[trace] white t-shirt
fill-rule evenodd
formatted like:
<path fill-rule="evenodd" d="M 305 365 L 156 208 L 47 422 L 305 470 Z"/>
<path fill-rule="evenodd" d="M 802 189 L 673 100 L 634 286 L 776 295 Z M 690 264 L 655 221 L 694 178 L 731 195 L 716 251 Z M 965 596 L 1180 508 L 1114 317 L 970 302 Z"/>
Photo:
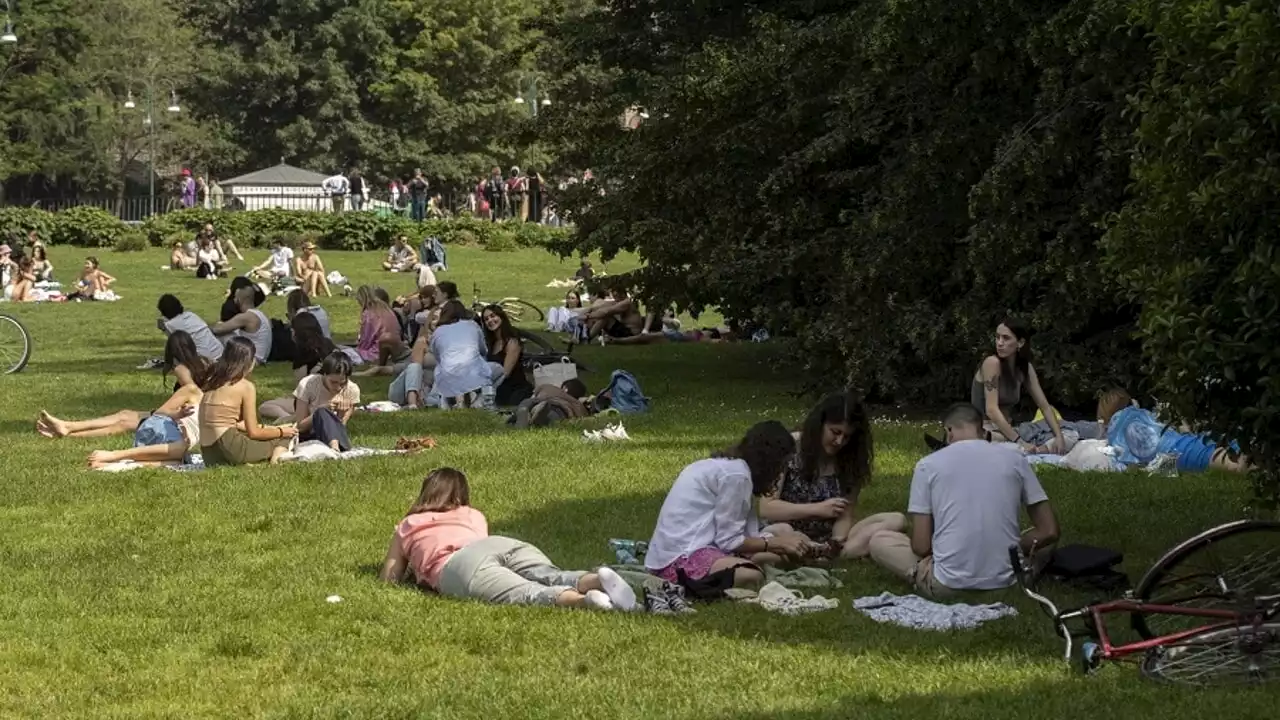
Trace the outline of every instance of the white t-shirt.
<path fill-rule="evenodd" d="M 750 470 L 744 460 L 711 458 L 697 461 L 684 468 L 668 493 L 661 509 L 645 558 L 646 568 L 660 570 L 680 558 L 705 547 L 715 547 L 726 553 L 736 550 L 747 538 L 759 536 L 759 522 L 754 508 Z"/>
<path fill-rule="evenodd" d="M 186 311 L 163 323 L 169 334 L 178 331 L 186 332 L 192 337 L 197 350 L 200 355 L 211 361 L 216 361 L 222 356 L 224 348 L 222 344 L 212 332 L 206 322 L 193 312 Z"/>
<path fill-rule="evenodd" d="M 288 276 L 292 274 L 292 262 L 294 258 L 294 253 L 290 247 L 282 247 L 271 250 L 271 257 L 270 272 L 274 275 L 282 277 Z"/>
<path fill-rule="evenodd" d="M 998 589 L 1013 585 L 1014 579 L 1008 550 L 1020 542 L 1020 521 L 1022 509 L 1048 499 L 1030 465 L 1014 443 L 993 443 L 982 440 L 967 440 L 954 443 L 917 462 L 911 484 L 908 513 L 932 515 L 933 521 L 933 574 L 939 582 L 951 589 Z"/>
<path fill-rule="evenodd" d="M 201 248 L 197 253 L 197 261 L 200 263 L 214 265 L 220 261 L 221 256 L 217 249 L 213 248 Z"/>

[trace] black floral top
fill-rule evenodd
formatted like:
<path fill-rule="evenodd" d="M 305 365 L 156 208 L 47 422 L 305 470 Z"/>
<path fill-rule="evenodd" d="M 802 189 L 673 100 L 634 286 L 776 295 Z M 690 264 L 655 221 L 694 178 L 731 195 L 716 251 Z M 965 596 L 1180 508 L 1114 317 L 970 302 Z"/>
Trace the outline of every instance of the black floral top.
<path fill-rule="evenodd" d="M 777 497 L 781 501 L 798 504 L 819 503 L 832 498 L 846 497 L 841 490 L 838 476 L 834 473 L 821 474 L 810 480 L 800 479 L 800 460 L 794 457 L 786 470 Z M 795 530 L 804 534 L 816 542 L 824 542 L 830 539 L 836 520 L 824 519 L 793 520 L 789 523 Z"/>

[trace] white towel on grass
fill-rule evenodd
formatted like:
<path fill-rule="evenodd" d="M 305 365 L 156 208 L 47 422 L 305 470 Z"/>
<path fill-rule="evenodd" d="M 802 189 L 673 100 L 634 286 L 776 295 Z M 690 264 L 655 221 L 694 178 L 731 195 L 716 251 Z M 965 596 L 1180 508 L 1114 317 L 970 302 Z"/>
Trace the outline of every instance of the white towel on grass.
<path fill-rule="evenodd" d="M 787 588 L 776 582 L 770 582 L 761 588 L 755 597 L 744 598 L 740 602 L 758 604 L 769 611 L 787 615 L 798 615 L 834 609 L 838 606 L 838 600 L 816 595 L 806 599 L 798 592 Z"/>
<path fill-rule="evenodd" d="M 853 606 L 878 622 L 885 622 L 915 629 L 940 630 L 973 629 L 988 621 L 1007 616 L 1014 616 L 1018 614 L 1016 609 L 1004 603 L 973 605 L 961 603 L 945 604 L 927 600 L 915 595 L 898 596 L 887 592 L 880 595 L 859 598 L 854 601 Z"/>
<path fill-rule="evenodd" d="M 311 441 L 298 445 L 294 450 L 282 457 L 282 462 L 312 462 L 326 460 L 348 460 L 366 457 L 397 454 L 403 454 L 403 451 L 360 447 L 353 448 L 347 452 L 339 453 L 316 441 Z M 160 466 L 173 471 L 184 472 L 200 471 L 206 468 L 201 455 L 189 456 L 189 462 L 164 464 Z M 108 464 L 96 469 L 106 472 L 121 472 L 139 469 L 148 466 L 132 461 L 127 460 Z"/>

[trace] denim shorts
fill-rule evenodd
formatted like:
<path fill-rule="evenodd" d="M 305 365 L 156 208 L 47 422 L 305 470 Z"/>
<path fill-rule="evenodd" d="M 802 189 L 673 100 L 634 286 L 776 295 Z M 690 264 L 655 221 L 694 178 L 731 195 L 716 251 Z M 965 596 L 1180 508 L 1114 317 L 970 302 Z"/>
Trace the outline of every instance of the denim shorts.
<path fill-rule="evenodd" d="M 174 419 L 163 415 L 150 415 L 139 424 L 135 432 L 134 447 L 164 445 L 186 441 L 178 424 Z"/>

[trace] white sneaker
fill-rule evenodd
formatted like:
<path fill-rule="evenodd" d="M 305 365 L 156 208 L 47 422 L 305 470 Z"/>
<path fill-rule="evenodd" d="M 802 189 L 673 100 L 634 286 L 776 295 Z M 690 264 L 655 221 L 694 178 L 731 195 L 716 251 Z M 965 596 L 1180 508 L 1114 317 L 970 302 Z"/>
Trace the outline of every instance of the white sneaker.
<path fill-rule="evenodd" d="M 607 594 L 598 590 L 589 590 L 585 595 L 585 603 L 588 608 L 600 610 L 610 610 L 614 609 L 613 603 Z"/>

